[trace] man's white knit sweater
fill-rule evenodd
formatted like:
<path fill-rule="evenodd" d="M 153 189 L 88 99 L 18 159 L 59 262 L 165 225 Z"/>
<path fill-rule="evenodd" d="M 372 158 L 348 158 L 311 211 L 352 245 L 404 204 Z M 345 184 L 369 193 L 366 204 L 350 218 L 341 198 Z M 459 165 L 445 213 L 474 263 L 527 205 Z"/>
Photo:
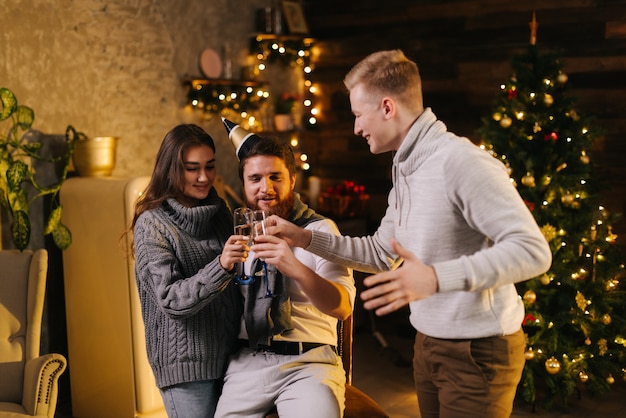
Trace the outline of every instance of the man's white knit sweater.
<path fill-rule="evenodd" d="M 520 329 L 524 313 L 523 304 L 513 284 L 546 272 L 551 262 L 551 253 L 548 245 L 529 210 L 510 181 L 504 165 L 468 140 L 448 132 L 444 124 L 437 120 L 431 109 L 426 109 L 413 125 L 394 157 L 393 164 L 393 187 L 389 195 L 387 211 L 376 233 L 367 237 L 341 237 L 315 232 L 307 250 L 354 269 L 374 273 L 394 268 L 400 261 L 391 249 L 391 239 L 395 237 L 400 244 L 412 252 L 423 262 L 434 267 L 438 280 L 439 292 L 428 298 L 410 303 L 410 321 L 417 330 L 431 337 L 451 339 L 479 338 L 512 334 Z"/>

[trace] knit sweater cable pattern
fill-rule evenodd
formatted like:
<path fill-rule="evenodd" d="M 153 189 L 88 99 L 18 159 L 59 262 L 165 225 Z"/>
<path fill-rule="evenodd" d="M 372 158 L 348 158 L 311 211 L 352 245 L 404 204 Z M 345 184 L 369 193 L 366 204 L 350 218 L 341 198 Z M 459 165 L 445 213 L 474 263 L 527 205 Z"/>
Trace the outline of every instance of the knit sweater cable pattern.
<path fill-rule="evenodd" d="M 450 133 L 428 108 L 414 123 L 395 156 L 392 167 L 394 184 L 388 198 L 388 208 L 376 233 L 368 237 L 336 237 L 314 231 L 312 240 L 307 250 L 358 270 L 375 273 L 395 267 L 400 261 L 391 248 L 391 239 L 395 238 L 423 262 L 434 267 L 438 280 L 439 292 L 428 298 L 410 303 L 412 325 L 423 334 L 439 338 L 478 338 L 510 334 L 520 329 L 524 312 L 523 305 L 513 284 L 541 274 L 549 268 L 551 260 L 550 249 L 532 215 L 510 181 L 504 165 L 468 140 Z"/>
<path fill-rule="evenodd" d="M 161 388 L 179 383 L 219 378 L 223 376 L 229 354 L 235 349 L 241 310 L 240 296 L 230 274 L 221 267 L 219 259 L 224 244 L 232 232 L 232 218 L 225 203 L 219 198 L 213 189 L 206 200 L 198 206 L 190 208 L 183 206 L 174 199 L 167 200 L 160 208 L 144 212 L 138 219 L 134 228 L 136 260 L 135 270 L 144 323 L 148 358 L 155 375 L 157 386 Z"/>

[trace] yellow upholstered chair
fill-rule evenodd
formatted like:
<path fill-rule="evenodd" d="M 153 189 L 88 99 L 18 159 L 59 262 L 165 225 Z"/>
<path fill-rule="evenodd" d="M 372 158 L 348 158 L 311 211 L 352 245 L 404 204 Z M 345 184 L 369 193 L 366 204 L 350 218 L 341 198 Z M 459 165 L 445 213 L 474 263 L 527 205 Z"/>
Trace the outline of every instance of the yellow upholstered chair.
<path fill-rule="evenodd" d="M 40 417 L 54 417 L 58 392 L 58 380 L 66 367 L 67 361 L 61 354 L 45 354 L 40 356 L 40 341 L 47 273 L 48 257 L 46 250 L 42 249 L 36 251 L 0 250 L 0 418 L 11 418 L 35 416 Z"/>
<path fill-rule="evenodd" d="M 345 405 L 344 418 L 388 418 L 389 416 L 371 397 L 352 385 L 352 354 L 353 332 L 353 317 L 351 316 L 345 320 L 338 323 L 338 352 L 342 358 L 344 369 L 346 373 L 346 385 L 345 396 L 346 400 Z M 279 418 L 275 408 L 265 418 Z"/>

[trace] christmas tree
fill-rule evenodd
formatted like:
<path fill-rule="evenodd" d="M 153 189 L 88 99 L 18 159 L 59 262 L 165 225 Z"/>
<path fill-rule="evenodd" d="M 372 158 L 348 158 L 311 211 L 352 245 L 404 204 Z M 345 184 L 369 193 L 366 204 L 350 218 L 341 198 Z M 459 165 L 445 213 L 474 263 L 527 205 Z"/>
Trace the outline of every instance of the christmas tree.
<path fill-rule="evenodd" d="M 534 405 L 539 391 L 549 408 L 556 398 L 566 404 L 569 396 L 583 389 L 594 395 L 608 391 L 617 378 L 626 378 L 626 279 L 623 255 L 612 227 L 618 215 L 609 213 L 599 202 L 598 193 L 602 188 L 594 178 L 589 152 L 594 140 L 602 134 L 593 125 L 593 118 L 584 116 L 575 109 L 575 100 L 567 96 L 568 78 L 563 65 L 554 53 L 541 54 L 535 44 L 535 29 L 533 17 L 531 43 L 527 52 L 513 57 L 513 75 L 501 87 L 490 116 L 485 118 L 478 133 L 486 150 L 506 164 L 512 181 L 527 204 L 552 249 L 553 257 L 552 266 L 546 274 L 518 284 L 518 291 L 524 302 L 526 313 L 522 326 L 527 337 L 526 363 L 517 396 Z"/>

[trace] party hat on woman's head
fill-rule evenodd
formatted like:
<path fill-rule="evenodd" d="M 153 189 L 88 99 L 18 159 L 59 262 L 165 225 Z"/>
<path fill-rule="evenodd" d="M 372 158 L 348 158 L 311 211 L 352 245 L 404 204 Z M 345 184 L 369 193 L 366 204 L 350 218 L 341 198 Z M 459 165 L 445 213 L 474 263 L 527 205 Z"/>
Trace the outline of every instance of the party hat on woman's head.
<path fill-rule="evenodd" d="M 254 144 L 261 140 L 262 138 L 255 134 L 247 131 L 233 122 L 223 117 L 221 117 L 227 131 L 229 137 L 235 147 L 237 156 L 239 160 L 245 157 Z"/>

